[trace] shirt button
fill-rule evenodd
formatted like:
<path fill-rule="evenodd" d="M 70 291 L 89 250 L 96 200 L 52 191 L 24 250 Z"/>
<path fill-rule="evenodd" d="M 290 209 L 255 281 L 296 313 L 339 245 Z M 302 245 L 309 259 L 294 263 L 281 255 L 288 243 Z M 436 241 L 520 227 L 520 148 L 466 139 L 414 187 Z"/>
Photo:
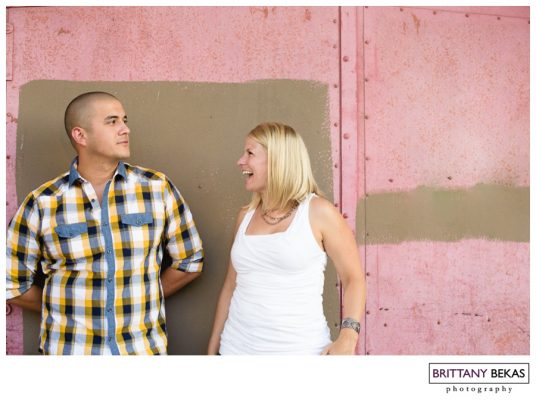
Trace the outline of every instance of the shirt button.
<path fill-rule="evenodd" d="M 112 312 L 112 309 L 111 308 L 107 308 L 107 312 L 110 313 Z"/>
<path fill-rule="evenodd" d="M 112 281 L 111 277 L 110 279 L 109 277 L 107 280 L 108 283 L 111 283 Z"/>
<path fill-rule="evenodd" d="M 111 249 L 109 249 L 106 251 L 109 255 L 111 253 Z"/>
<path fill-rule="evenodd" d="M 107 338 L 108 342 L 111 342 L 112 338 L 113 337 L 109 336 Z"/>

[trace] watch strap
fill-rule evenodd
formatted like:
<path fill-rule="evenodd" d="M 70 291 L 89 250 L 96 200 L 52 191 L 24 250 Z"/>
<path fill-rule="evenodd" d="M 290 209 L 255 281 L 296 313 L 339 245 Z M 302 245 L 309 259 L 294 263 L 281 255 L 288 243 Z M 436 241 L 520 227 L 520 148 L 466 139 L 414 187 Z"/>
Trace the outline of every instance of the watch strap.
<path fill-rule="evenodd" d="M 345 328 L 349 328 L 354 330 L 355 331 L 359 334 L 360 332 L 360 323 L 356 320 L 352 318 L 346 317 L 348 318 L 344 318 L 341 323 L 341 329 Z"/>

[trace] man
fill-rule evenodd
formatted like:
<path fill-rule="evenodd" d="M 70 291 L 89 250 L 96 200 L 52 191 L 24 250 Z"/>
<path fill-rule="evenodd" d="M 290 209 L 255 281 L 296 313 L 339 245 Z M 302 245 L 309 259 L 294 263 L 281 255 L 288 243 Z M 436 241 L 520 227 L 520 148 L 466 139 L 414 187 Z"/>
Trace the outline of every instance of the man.
<path fill-rule="evenodd" d="M 78 155 L 73 161 L 69 171 L 44 184 L 29 194 L 10 223 L 7 236 L 7 302 L 42 312 L 40 349 L 45 354 L 166 354 L 167 341 L 165 319 L 164 298 L 174 293 L 199 275 L 203 265 L 202 245 L 188 207 L 179 192 L 167 177 L 159 172 L 127 164 L 122 161 L 130 156 L 130 133 L 125 112 L 119 100 L 109 93 L 89 92 L 76 97 L 68 106 L 65 113 L 65 128 Z M 43 289 L 33 283 L 39 265 L 46 277 Z M 171 257 L 171 267 L 160 270 L 164 251 Z"/>

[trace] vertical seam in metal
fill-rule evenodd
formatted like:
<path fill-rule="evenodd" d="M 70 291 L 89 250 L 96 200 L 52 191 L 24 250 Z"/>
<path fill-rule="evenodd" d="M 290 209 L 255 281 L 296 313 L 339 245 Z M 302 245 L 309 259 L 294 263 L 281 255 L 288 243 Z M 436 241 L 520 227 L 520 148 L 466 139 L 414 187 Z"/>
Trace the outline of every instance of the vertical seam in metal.
<path fill-rule="evenodd" d="M 339 38 L 338 51 L 339 73 L 339 183 L 339 209 L 342 214 L 343 212 L 343 161 L 342 128 L 343 124 L 342 117 L 342 87 L 343 83 L 342 78 L 342 6 L 338 6 L 338 15 L 339 27 L 338 32 Z M 343 288 L 338 275 L 337 278 L 339 285 L 339 299 L 340 304 L 339 309 L 339 325 L 343 315 Z"/>
<path fill-rule="evenodd" d="M 366 278 L 367 266 L 367 192 L 366 179 L 367 175 L 366 148 L 366 127 L 364 115 L 366 114 L 366 94 L 365 79 L 366 75 L 365 68 L 365 55 L 366 51 L 365 38 L 365 20 L 366 16 L 365 9 L 363 6 L 362 11 L 362 53 L 362 88 L 363 114 L 362 119 L 363 141 L 363 183 L 364 205 L 364 261 L 364 272 Z M 365 356 L 367 353 L 367 343 L 366 339 L 368 327 L 367 322 L 367 314 L 365 310 L 364 320 L 365 318 L 364 341 L 364 348 Z M 357 114 L 359 117 L 359 104 L 357 104 Z M 358 38 L 356 38 L 356 47 L 358 42 Z M 356 28 L 356 35 L 358 31 Z M 356 22 L 357 24 L 357 17 Z"/>

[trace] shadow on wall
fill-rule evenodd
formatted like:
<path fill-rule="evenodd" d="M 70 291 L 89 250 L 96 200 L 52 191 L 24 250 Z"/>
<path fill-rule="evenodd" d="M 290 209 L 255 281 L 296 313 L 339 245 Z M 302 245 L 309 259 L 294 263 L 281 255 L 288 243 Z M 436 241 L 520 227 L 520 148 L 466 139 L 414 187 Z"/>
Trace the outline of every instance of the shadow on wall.
<path fill-rule="evenodd" d="M 271 80 L 245 83 L 124 82 L 119 83 L 103 82 L 34 81 L 24 85 L 21 91 L 19 121 L 17 136 L 17 194 L 19 204 L 29 192 L 48 180 L 66 171 L 75 154 L 63 129 L 63 113 L 69 101 L 80 93 L 96 90 L 107 91 L 117 96 L 122 102 L 128 115 L 131 132 L 131 158 L 128 162 L 165 172 L 180 190 L 190 207 L 204 243 L 206 254 L 204 275 L 166 301 L 166 309 L 170 354 L 205 354 L 219 291 L 226 272 L 235 219 L 238 209 L 249 201 L 250 196 L 245 190 L 236 162 L 242 152 L 245 135 L 257 124 L 264 121 L 280 121 L 293 126 L 303 137 L 309 149 L 315 175 L 327 198 L 332 200 L 332 177 L 327 86 L 316 82 L 283 80 Z M 339 317 L 339 302 L 334 269 L 330 267 L 326 272 L 324 300 L 326 317 L 332 330 Z M 36 354 L 38 349 L 39 321 L 36 313 L 24 312 L 24 354 Z"/>

